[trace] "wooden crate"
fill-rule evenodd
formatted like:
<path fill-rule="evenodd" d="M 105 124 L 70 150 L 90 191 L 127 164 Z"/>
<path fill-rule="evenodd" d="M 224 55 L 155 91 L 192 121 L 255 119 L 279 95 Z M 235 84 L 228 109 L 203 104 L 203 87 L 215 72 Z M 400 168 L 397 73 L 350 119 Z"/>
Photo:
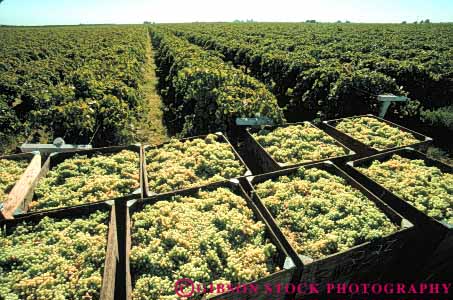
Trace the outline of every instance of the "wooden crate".
<path fill-rule="evenodd" d="M 123 214 L 121 218 L 124 222 L 124 226 L 126 235 L 124 243 L 124 264 L 122 267 L 126 276 L 124 279 L 124 287 L 118 290 L 125 292 L 120 295 L 121 299 L 131 299 L 131 295 L 133 287 L 134 270 L 131 270 L 129 257 L 132 243 L 131 238 L 131 233 L 133 229 L 131 222 L 131 216 L 148 205 L 152 205 L 157 202 L 164 200 L 168 200 L 177 195 L 188 196 L 196 194 L 199 190 L 210 190 L 221 187 L 229 188 L 246 201 L 249 208 L 252 209 L 257 220 L 261 220 L 266 226 L 267 236 L 277 248 L 278 256 L 276 263 L 281 269 L 281 270 L 271 275 L 246 284 L 255 284 L 260 291 L 264 291 L 264 284 L 287 283 L 296 282 L 297 277 L 297 267 L 283 268 L 285 262 L 288 258 L 290 254 L 286 251 L 286 247 L 281 244 L 286 242 L 271 230 L 260 212 L 250 199 L 236 180 L 230 180 L 193 188 L 157 195 L 137 201 L 129 201 L 129 203 L 121 202 Z M 258 295 L 254 294 L 241 294 L 240 299 L 254 299 L 258 300 L 285 299 L 286 295 L 267 295 L 262 293 Z M 207 298 L 218 300 L 224 299 L 229 300 L 238 296 L 233 293 L 225 293 L 223 294 L 211 295 Z"/>
<path fill-rule="evenodd" d="M 45 178 L 49 171 L 51 170 L 60 163 L 69 158 L 71 158 L 77 155 L 85 155 L 88 157 L 105 154 L 105 155 L 117 153 L 123 150 L 129 150 L 135 152 L 139 154 L 139 165 L 137 168 L 137 172 L 139 176 L 140 186 L 135 192 L 125 196 L 118 198 L 122 200 L 127 200 L 134 199 L 138 197 L 143 197 L 143 176 L 142 178 L 143 170 L 142 172 L 143 164 L 143 158 L 141 155 L 141 146 L 135 145 L 131 145 L 129 146 L 119 146 L 111 147 L 97 148 L 86 150 L 80 150 L 76 151 L 55 153 L 50 155 L 44 163 L 39 173 L 37 180 L 36 185 L 38 185 L 41 179 Z M 34 197 L 29 197 L 21 204 L 24 208 L 23 211 L 26 212 L 30 204 L 34 199 Z M 111 199 L 104 199 L 93 203 L 104 202 Z M 53 210 L 51 209 L 45 209 L 41 211 Z"/>
<path fill-rule="evenodd" d="M 401 258 L 403 248 L 413 237 L 415 233 L 413 225 L 399 214 L 336 166 L 331 161 L 325 161 L 304 166 L 305 169 L 315 168 L 323 170 L 345 179 L 346 183 L 359 191 L 378 207 L 380 211 L 384 213 L 399 230 L 394 233 L 376 240 L 355 246 L 345 251 L 338 252 L 321 259 L 315 260 L 308 257 L 297 256 L 296 251 L 290 243 L 286 242 L 288 252 L 297 257 L 303 266 L 299 279 L 300 283 L 309 282 L 317 283 L 320 288 L 325 288 L 327 283 L 352 281 L 357 282 L 371 282 L 381 280 L 385 280 L 388 270 L 392 268 L 393 264 Z M 254 188 L 258 183 L 297 173 L 298 167 L 260 175 L 247 177 L 252 199 L 267 220 L 273 230 L 279 235 L 284 236 L 273 216 L 256 193 Z"/>
<path fill-rule="evenodd" d="M 330 160 L 333 161 L 337 160 L 340 161 L 346 161 L 350 159 L 355 153 L 355 152 L 350 149 L 337 140 L 332 135 L 331 137 L 335 139 L 335 144 L 340 147 L 344 149 L 347 154 L 342 156 L 332 157 L 320 160 L 302 163 L 290 164 L 286 164 L 279 162 L 272 157 L 265 149 L 252 135 L 260 130 L 248 128 L 245 135 L 245 144 L 247 149 L 250 153 L 250 155 L 256 159 L 257 163 L 260 167 L 261 171 L 266 173 L 280 170 L 288 168 L 298 167 L 318 162 Z M 270 130 L 291 126 L 298 125 L 302 125 L 307 124 L 321 131 L 324 131 L 313 124 L 309 122 L 299 122 L 297 123 L 289 123 L 282 125 L 266 126 L 263 128 Z M 324 132 L 326 135 L 330 135 L 328 133 Z"/>
<path fill-rule="evenodd" d="M 405 158 L 412 159 L 423 160 L 427 166 L 438 167 L 442 172 L 453 174 L 453 167 L 436 160 L 428 158 L 427 156 L 411 148 L 407 147 L 402 149 L 395 150 L 367 157 L 346 163 L 350 173 L 360 182 L 366 186 L 372 192 L 377 195 L 390 206 L 403 215 L 414 224 L 416 225 L 418 233 L 411 247 L 413 249 L 426 249 L 417 251 L 412 259 L 418 261 L 413 267 L 421 267 L 411 272 L 417 280 L 453 280 L 453 224 L 448 224 L 436 220 L 428 216 L 407 202 L 362 173 L 355 168 L 358 167 L 368 167 L 373 161 L 377 160 L 382 162 L 388 160 L 394 155 L 398 155 Z"/>
<path fill-rule="evenodd" d="M 143 154 L 143 177 L 144 193 L 144 197 L 152 196 L 157 194 L 155 192 L 149 189 L 149 184 L 148 182 L 147 169 L 146 152 L 151 149 L 156 149 L 161 148 L 170 142 L 166 142 L 159 145 L 153 146 L 144 146 L 142 156 Z M 240 155 L 237 152 L 228 139 L 223 133 L 214 133 L 220 137 L 220 142 L 228 144 L 231 150 L 237 159 L 246 170 L 243 176 L 248 176 L 252 174 L 248 167 L 244 162 Z M 197 136 L 180 139 L 179 141 L 183 142 L 187 141 L 191 141 L 195 139 L 203 139 L 208 135 L 200 135 L 202 136 Z M 230 177 L 226 179 L 231 179 Z M 184 188 L 179 190 L 184 190 Z M 197 185 L 200 186 L 202 185 Z"/>
<path fill-rule="evenodd" d="M 100 294 L 100 300 L 110 300 L 117 299 L 115 296 L 117 266 L 119 261 L 118 242 L 117 220 L 114 206 L 107 203 L 99 203 L 95 204 L 90 204 L 78 207 L 63 209 L 56 209 L 51 211 L 22 214 L 21 216 L 11 220 L 0 220 L 0 226 L 7 232 L 13 231 L 16 226 L 25 222 L 35 224 L 39 222 L 43 218 L 47 217 L 59 220 L 64 219 L 73 219 L 86 217 L 95 212 L 100 211 L 109 212 L 109 224 L 108 233 L 106 237 L 107 241 L 106 254 L 104 264 L 104 269 Z"/>
<path fill-rule="evenodd" d="M 25 203 L 29 202 L 33 196 L 33 192 L 39 177 L 42 161 L 41 156 L 38 151 L 35 153 L 27 153 L 1 156 L 0 159 L 13 160 L 25 160 L 29 161 L 29 165 L 8 195 L 7 200 L 3 204 L 0 213 L 0 219 L 12 219 L 15 214 L 26 211 Z"/>
<path fill-rule="evenodd" d="M 426 147 L 432 142 L 432 138 L 431 138 L 402 126 L 371 114 L 366 115 L 360 115 L 346 118 L 336 119 L 326 121 L 322 121 L 321 128 L 341 142 L 356 153 L 355 159 L 375 154 L 407 147 Z M 414 144 L 391 148 L 383 150 L 378 150 L 371 147 L 336 129 L 336 125 L 343 120 L 350 119 L 359 118 L 361 117 L 370 117 L 378 120 L 402 131 L 412 134 L 419 142 Z"/>

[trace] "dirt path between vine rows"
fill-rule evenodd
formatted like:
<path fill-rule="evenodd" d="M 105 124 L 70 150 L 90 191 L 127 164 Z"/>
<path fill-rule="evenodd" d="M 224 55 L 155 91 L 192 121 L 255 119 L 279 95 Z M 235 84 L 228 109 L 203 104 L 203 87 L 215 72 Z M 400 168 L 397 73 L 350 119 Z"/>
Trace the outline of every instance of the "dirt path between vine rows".
<path fill-rule="evenodd" d="M 148 34 L 148 40 L 146 52 L 147 60 L 145 68 L 145 82 L 142 88 L 145 96 L 144 103 L 144 108 L 145 112 L 141 120 L 138 120 L 137 141 L 143 143 L 154 145 L 164 142 L 168 139 L 166 130 L 163 124 L 163 112 L 162 110 L 163 106 L 161 98 L 157 91 L 157 87 L 158 79 L 155 72 L 156 67 L 150 38 Z"/>

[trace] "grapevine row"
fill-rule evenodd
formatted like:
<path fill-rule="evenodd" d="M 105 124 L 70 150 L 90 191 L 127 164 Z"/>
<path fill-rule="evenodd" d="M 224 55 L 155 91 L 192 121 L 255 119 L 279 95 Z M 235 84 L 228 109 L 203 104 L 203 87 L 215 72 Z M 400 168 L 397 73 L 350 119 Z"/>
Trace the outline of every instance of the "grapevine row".
<path fill-rule="evenodd" d="M 283 113 L 274 95 L 268 91 L 264 84 L 252 77 L 224 62 L 218 54 L 204 50 L 197 46 L 191 44 L 184 39 L 176 37 L 170 32 L 164 29 L 153 27 L 151 31 L 152 39 L 156 53 L 155 61 L 159 69 L 161 92 L 164 98 L 165 112 L 164 120 L 170 129 L 183 135 L 195 135 L 218 131 L 228 132 L 237 117 L 251 117 L 266 116 L 278 123 L 283 120 Z"/>
<path fill-rule="evenodd" d="M 2 130 L 0 134 L 1 152 L 9 144 L 16 144 L 29 138 L 29 141 L 48 142 L 59 136 L 64 137 L 67 142 L 78 143 L 88 143 L 93 135 L 96 145 L 106 145 L 122 142 L 130 136 L 133 129 L 130 125 L 132 120 L 138 118 L 142 99 L 141 85 L 143 81 L 143 67 L 146 61 L 147 30 L 142 26 L 78 26 L 80 27 L 42 28 L 1 28 L 0 33 L 2 44 L 0 51 L 0 126 Z"/>
<path fill-rule="evenodd" d="M 289 107 L 288 111 L 294 113 L 287 116 L 294 119 L 319 117 L 330 118 L 379 111 L 375 95 L 383 93 L 393 93 L 417 99 L 406 106 L 397 106 L 392 112 L 394 117 L 410 117 L 418 122 L 421 108 L 435 109 L 453 104 L 453 66 L 450 59 L 452 53 L 451 26 L 435 25 L 421 28 L 412 26 L 403 27 L 396 25 L 387 25 L 380 27 L 373 25 L 337 25 L 319 24 L 315 26 L 304 24 L 264 24 L 242 25 L 229 24 L 189 25 L 165 25 L 179 35 L 195 44 L 221 53 L 227 61 L 231 61 L 237 66 L 243 66 L 254 76 L 266 84 L 279 100 L 280 105 Z"/>

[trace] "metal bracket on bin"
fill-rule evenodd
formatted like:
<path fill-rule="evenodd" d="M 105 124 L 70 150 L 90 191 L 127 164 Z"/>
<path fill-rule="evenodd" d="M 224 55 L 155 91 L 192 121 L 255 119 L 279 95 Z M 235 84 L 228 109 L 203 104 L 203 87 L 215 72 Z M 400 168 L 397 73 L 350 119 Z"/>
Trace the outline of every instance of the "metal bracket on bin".
<path fill-rule="evenodd" d="M 239 184 L 239 180 L 235 178 L 231 179 L 228 180 L 234 184 Z"/>
<path fill-rule="evenodd" d="M 43 154 L 47 154 L 57 152 L 65 152 L 77 150 L 85 150 L 92 149 L 92 145 L 88 144 L 89 145 L 84 145 L 66 144 L 62 138 L 56 138 L 52 144 L 33 144 L 23 143 L 20 147 L 21 151 L 25 153 L 28 152 L 38 151 Z"/>
<path fill-rule="evenodd" d="M 130 208 L 130 207 L 138 201 L 138 199 L 134 199 L 127 201 L 127 202 L 126 206 Z"/>
<path fill-rule="evenodd" d="M 382 95 L 377 95 L 377 99 L 380 103 L 380 108 L 379 117 L 384 118 L 385 115 L 392 102 L 406 102 L 410 99 L 409 98 L 404 96 L 396 96 L 392 94 L 386 94 Z"/>
<path fill-rule="evenodd" d="M 106 201 L 105 202 L 105 203 L 111 206 L 113 206 L 115 202 L 112 200 L 108 200 Z"/>
<path fill-rule="evenodd" d="M 413 227 L 413 225 L 410 221 L 406 219 L 402 219 L 401 223 L 401 227 L 404 228 L 409 228 Z"/>
<path fill-rule="evenodd" d="M 286 269 L 290 269 L 295 267 L 295 265 L 292 259 L 288 256 L 289 257 L 286 257 L 283 268 Z M 302 255 L 299 255 L 299 257 L 304 265 L 306 265 L 312 263 L 314 260 L 310 257 Z"/>

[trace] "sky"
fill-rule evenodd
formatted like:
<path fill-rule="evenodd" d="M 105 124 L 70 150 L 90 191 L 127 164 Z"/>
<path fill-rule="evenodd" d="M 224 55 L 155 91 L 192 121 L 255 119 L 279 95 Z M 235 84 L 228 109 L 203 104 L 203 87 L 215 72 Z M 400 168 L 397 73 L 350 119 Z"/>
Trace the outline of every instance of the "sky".
<path fill-rule="evenodd" d="M 297 22 L 313 19 L 323 22 L 334 22 L 338 20 L 356 22 L 383 23 L 399 23 L 403 21 L 413 22 L 419 20 L 429 19 L 433 22 L 453 22 L 453 0 L 447 0 L 306 0 L 278 0 L 272 1 L 262 0 L 144 0 L 5 0 L 0 5 L 0 24 L 9 25 L 52 25 L 114 23 L 141 23 L 148 21 L 159 23 L 178 22 L 205 22 L 247 20 L 277 22 L 283 21 L 290 22 Z"/>

